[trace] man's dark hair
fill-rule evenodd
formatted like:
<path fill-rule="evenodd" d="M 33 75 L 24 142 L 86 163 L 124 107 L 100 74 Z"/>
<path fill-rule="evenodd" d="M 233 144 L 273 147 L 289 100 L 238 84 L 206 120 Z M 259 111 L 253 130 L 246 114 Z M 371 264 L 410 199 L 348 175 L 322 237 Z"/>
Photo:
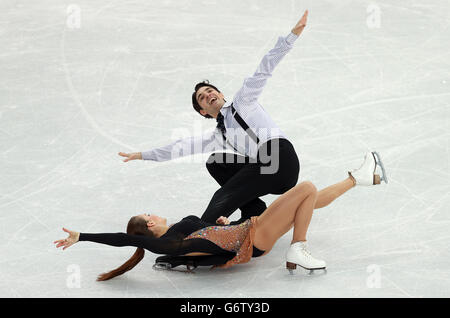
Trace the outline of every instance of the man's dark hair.
<path fill-rule="evenodd" d="M 196 85 L 194 89 L 194 93 L 192 95 L 192 101 L 193 107 L 199 114 L 202 109 L 197 100 L 196 95 L 198 90 L 202 87 L 206 86 L 210 87 L 214 89 L 218 92 L 220 93 L 220 92 L 214 85 L 210 84 L 208 80 L 206 80 L 204 81 L 196 84 Z M 206 118 L 212 118 L 212 116 L 208 115 L 201 115 Z"/>

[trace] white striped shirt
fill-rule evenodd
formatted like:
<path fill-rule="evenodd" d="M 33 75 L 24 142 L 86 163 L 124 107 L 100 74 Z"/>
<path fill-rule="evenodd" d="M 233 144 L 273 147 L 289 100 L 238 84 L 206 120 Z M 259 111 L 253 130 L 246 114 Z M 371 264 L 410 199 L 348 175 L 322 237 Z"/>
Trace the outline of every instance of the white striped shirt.
<path fill-rule="evenodd" d="M 268 52 L 263 58 L 253 76 L 249 77 L 245 79 L 243 85 L 235 95 L 232 102 L 226 102 L 220 111 L 224 118 L 224 123 L 226 130 L 226 140 L 225 142 L 220 130 L 216 128 L 199 136 L 184 138 L 178 140 L 166 146 L 153 149 L 142 153 L 143 160 L 165 161 L 192 154 L 229 150 L 237 151 L 239 154 L 253 158 L 257 158 L 258 147 L 269 140 L 276 138 L 287 138 L 273 121 L 258 102 L 258 98 L 261 94 L 268 78 L 270 78 L 275 68 L 285 55 L 289 52 L 298 36 L 292 33 L 284 37 L 279 37 L 275 47 Z M 231 109 L 231 104 L 259 139 L 259 144 L 252 140 L 233 117 Z"/>

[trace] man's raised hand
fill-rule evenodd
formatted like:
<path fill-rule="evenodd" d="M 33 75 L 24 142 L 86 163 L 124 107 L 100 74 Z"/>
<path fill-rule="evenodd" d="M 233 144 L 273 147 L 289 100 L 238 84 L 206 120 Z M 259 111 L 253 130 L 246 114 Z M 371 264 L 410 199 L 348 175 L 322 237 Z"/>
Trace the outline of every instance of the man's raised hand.
<path fill-rule="evenodd" d="M 293 33 L 298 36 L 301 34 L 306 25 L 308 14 L 308 10 L 306 10 L 302 17 L 296 25 L 292 30 L 292 34 Z"/>

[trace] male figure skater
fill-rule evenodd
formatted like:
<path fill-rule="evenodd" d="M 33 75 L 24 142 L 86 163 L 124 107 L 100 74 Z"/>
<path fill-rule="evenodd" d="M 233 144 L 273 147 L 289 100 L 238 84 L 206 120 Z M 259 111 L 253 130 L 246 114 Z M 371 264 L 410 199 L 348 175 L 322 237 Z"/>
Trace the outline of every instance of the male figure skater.
<path fill-rule="evenodd" d="M 269 194 L 282 194 L 296 185 L 300 168 L 298 157 L 291 143 L 257 101 L 268 79 L 280 61 L 292 48 L 294 43 L 306 26 L 308 11 L 305 11 L 302 17 L 286 37 L 279 37 L 275 47 L 264 56 L 253 76 L 245 79 L 243 85 L 230 101 L 226 101 L 224 95 L 214 86 L 208 82 L 198 83 L 192 96 L 193 108 L 206 118 L 215 118 L 218 124 L 215 130 L 198 137 L 192 137 L 181 139 L 169 145 L 144 152 L 118 154 L 128 158 L 123 161 L 139 159 L 158 161 L 164 161 L 201 152 L 215 151 L 209 158 L 206 165 L 209 172 L 221 186 L 215 193 L 202 217 L 205 222 L 215 223 L 220 216 L 228 217 L 237 209 L 241 209 L 241 219 L 231 224 L 239 223 L 253 216 L 258 216 L 266 209 L 266 205 L 259 197 Z M 233 149 L 235 153 L 224 153 L 223 149 Z"/>

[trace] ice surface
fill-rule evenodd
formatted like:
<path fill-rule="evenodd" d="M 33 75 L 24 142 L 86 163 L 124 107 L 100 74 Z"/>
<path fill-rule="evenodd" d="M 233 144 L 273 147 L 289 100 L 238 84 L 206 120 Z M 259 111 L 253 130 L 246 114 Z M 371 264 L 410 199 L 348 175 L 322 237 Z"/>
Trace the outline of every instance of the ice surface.
<path fill-rule="evenodd" d="M 2 1 L 0 28 L 0 138 L 1 145 L 0 186 L 0 297 L 450 297 L 450 55 L 450 1 L 278 1 L 96 0 Z M 347 171 L 359 166 L 367 150 L 378 150 L 385 164 L 390 184 L 367 188 L 354 188 L 327 208 L 315 211 L 308 238 L 312 254 L 327 261 L 328 274 L 310 276 L 300 270 L 292 277 L 284 267 L 284 256 L 292 235 L 287 233 L 268 255 L 227 270 L 198 269 L 195 275 L 151 270 L 156 255 L 149 253 L 135 269 L 112 281 L 96 283 L 96 275 L 119 266 L 134 252 L 134 248 L 118 248 L 82 242 L 63 252 L 55 248 L 52 241 L 65 237 L 62 227 L 85 232 L 123 232 L 130 216 L 144 212 L 159 213 L 174 222 L 189 214 L 201 215 L 218 186 L 205 170 L 203 155 L 164 163 L 144 162 L 122 162 L 117 152 L 142 151 L 165 144 L 181 134 L 196 134 L 215 125 L 193 112 L 190 97 L 196 82 L 207 78 L 231 98 L 246 77 L 252 74 L 264 53 L 272 47 L 279 35 L 287 35 L 306 8 L 310 11 L 308 25 L 295 47 L 276 69 L 261 98 L 261 102 L 295 146 L 301 161 L 301 180 L 312 180 L 319 189 L 346 178 Z M 269 195 L 264 198 L 269 204 L 276 197 Z"/>

